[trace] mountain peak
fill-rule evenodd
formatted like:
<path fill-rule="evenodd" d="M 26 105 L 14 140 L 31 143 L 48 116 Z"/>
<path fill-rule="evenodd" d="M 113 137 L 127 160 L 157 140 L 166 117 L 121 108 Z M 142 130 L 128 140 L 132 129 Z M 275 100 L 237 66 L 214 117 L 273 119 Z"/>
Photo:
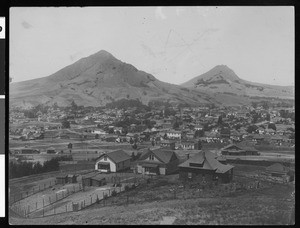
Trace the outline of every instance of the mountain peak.
<path fill-rule="evenodd" d="M 109 58 L 114 58 L 115 60 L 115 58 L 112 54 L 105 50 L 101 50 L 92 55 L 95 56 L 99 56 Z"/>

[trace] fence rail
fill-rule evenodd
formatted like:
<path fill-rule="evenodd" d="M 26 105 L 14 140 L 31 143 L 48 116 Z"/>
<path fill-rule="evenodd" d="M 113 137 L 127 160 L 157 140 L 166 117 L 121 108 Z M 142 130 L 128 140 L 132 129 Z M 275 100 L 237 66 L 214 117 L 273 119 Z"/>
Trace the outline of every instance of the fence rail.
<path fill-rule="evenodd" d="M 39 185 L 34 187 L 30 190 L 22 192 L 18 194 L 14 194 L 10 195 L 9 204 L 11 205 L 15 204 L 15 203 L 33 195 L 43 191 L 46 189 L 47 189 L 51 188 L 57 184 L 56 180 L 54 180 L 47 183 L 45 183 L 41 185 L 39 183 Z"/>

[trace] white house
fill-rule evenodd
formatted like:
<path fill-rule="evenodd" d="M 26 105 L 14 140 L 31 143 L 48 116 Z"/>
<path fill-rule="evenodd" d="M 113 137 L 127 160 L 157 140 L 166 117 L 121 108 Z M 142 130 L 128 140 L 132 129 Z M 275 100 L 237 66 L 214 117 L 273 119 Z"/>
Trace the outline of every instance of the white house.
<path fill-rule="evenodd" d="M 102 154 L 96 161 L 95 166 L 95 170 L 99 170 L 98 171 L 107 173 L 112 172 L 116 172 L 130 168 L 130 161 L 131 157 L 126 153 L 122 150 L 117 150 L 108 153 Z"/>
<path fill-rule="evenodd" d="M 182 135 L 181 131 L 169 131 L 167 132 L 166 133 L 168 138 L 174 139 L 177 138 L 175 139 L 180 139 Z"/>

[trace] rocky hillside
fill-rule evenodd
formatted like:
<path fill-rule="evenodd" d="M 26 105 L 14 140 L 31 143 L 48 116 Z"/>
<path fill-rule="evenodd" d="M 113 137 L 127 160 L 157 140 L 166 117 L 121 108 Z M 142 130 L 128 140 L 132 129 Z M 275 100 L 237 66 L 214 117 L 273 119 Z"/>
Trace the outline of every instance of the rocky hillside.
<path fill-rule="evenodd" d="M 161 100 L 168 101 L 172 103 L 188 103 L 192 104 L 212 102 L 210 96 L 193 89 L 188 89 L 180 86 L 167 83 L 158 80 L 152 75 L 137 69 L 132 65 L 122 62 L 106 51 L 103 50 L 90 56 L 83 58 L 51 75 L 43 78 L 14 83 L 10 84 L 10 104 L 16 106 L 34 106 L 41 103 L 50 105 L 56 102 L 60 106 L 67 106 L 74 100 L 78 105 L 91 106 L 100 106 L 110 102 L 124 98 L 127 99 L 138 99 L 145 104 L 153 100 Z"/>
<path fill-rule="evenodd" d="M 199 91 L 207 93 L 209 92 L 222 95 L 228 95 L 250 97 L 271 97 L 285 99 L 294 99 L 294 86 L 278 86 L 256 83 L 244 80 L 238 77 L 235 72 L 225 65 L 218 65 L 209 71 L 186 82 L 181 85 L 190 88 L 194 88 Z"/>

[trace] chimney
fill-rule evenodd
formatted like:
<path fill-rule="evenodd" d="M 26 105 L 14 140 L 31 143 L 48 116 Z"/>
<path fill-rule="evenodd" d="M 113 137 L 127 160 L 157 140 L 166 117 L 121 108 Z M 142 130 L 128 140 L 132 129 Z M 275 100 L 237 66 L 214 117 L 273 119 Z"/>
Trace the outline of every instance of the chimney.
<path fill-rule="evenodd" d="M 189 153 L 186 153 L 186 158 L 189 159 Z"/>

